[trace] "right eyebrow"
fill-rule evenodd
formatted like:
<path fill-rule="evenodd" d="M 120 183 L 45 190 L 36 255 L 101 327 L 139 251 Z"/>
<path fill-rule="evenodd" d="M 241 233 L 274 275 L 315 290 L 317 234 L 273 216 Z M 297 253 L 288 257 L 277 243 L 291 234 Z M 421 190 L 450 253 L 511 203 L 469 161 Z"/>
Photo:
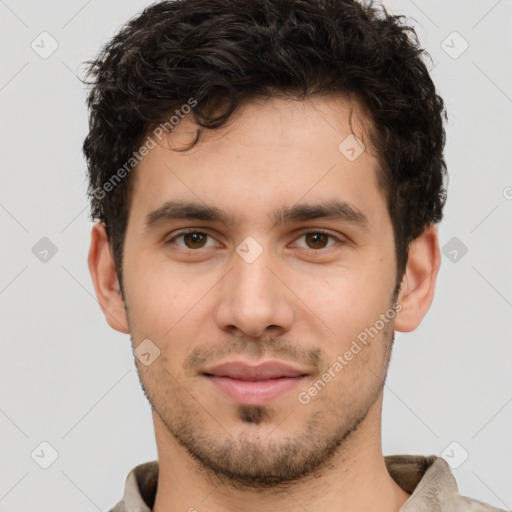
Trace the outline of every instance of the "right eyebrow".
<path fill-rule="evenodd" d="M 229 218 L 225 212 L 213 206 L 204 205 L 194 202 L 168 201 L 146 216 L 145 227 L 149 229 L 157 225 L 167 221 L 182 219 L 192 219 L 211 222 L 218 221 L 226 224 Z"/>

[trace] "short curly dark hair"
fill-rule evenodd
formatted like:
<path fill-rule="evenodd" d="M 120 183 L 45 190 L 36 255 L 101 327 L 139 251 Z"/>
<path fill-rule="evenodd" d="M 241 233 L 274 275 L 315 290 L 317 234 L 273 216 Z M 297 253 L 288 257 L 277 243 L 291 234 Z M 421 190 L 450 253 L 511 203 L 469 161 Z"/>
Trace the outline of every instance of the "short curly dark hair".
<path fill-rule="evenodd" d="M 131 194 L 132 173 L 126 172 L 114 184 L 111 179 L 141 146 L 149 130 L 169 120 L 169 115 L 186 104 L 193 104 L 191 114 L 198 127 L 195 144 L 205 130 L 222 127 L 243 101 L 279 95 L 299 100 L 315 95 L 339 94 L 357 98 L 372 121 L 371 141 L 379 160 L 378 181 L 386 200 L 394 231 L 398 285 L 405 269 L 410 243 L 422 233 L 428 224 L 440 222 L 446 199 L 443 120 L 446 116 L 443 100 L 438 94 L 422 57 L 426 52 L 420 46 L 415 30 L 404 23 L 405 16 L 390 15 L 385 8 L 350 0 L 180 0 L 154 3 L 128 22 L 88 65 L 85 84 L 91 86 L 87 100 L 90 130 L 82 146 L 89 170 L 89 195 L 92 207 L 91 218 L 104 222 L 111 245 L 118 275 L 121 279 L 123 246 Z"/>

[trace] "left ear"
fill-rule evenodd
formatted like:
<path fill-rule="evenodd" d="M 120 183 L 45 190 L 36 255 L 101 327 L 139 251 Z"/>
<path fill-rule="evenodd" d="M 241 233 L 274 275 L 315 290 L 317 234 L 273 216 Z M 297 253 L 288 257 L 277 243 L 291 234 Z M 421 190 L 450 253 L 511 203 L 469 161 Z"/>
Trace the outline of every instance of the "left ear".
<path fill-rule="evenodd" d="M 437 230 L 434 224 L 429 224 L 420 236 L 411 242 L 406 269 L 402 279 L 401 286 L 397 299 L 397 314 L 395 318 L 395 330 L 402 332 L 412 331 L 418 327 L 430 307 L 434 297 L 435 285 L 441 261 L 441 257 Z"/>

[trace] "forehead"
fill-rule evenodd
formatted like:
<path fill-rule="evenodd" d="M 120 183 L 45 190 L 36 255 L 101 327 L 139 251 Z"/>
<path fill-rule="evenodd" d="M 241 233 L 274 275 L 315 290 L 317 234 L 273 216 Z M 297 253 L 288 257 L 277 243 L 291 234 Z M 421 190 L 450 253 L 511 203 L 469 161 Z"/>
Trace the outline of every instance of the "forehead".
<path fill-rule="evenodd" d="M 247 216 L 274 211 L 269 205 L 291 206 L 302 199 L 306 202 L 344 200 L 357 204 L 370 215 L 385 203 L 376 179 L 378 161 L 373 154 L 368 135 L 369 122 L 357 103 L 340 97 L 325 97 L 302 101 L 274 98 L 246 103 L 240 107 L 226 125 L 214 130 L 207 130 L 200 141 L 188 151 L 174 151 L 186 147 L 196 136 L 197 126 L 189 116 L 181 120 L 168 136 L 159 140 L 153 136 L 157 144 L 138 165 L 134 175 L 132 206 L 153 210 L 169 200 L 194 200 Z"/>

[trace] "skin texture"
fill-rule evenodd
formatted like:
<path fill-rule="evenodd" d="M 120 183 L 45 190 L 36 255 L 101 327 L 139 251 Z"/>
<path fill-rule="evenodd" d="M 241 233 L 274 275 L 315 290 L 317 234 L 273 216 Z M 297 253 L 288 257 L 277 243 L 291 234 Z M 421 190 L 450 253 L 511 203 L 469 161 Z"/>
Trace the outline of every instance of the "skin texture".
<path fill-rule="evenodd" d="M 142 386 L 152 406 L 160 469 L 155 511 L 183 511 L 194 507 L 202 512 L 274 510 L 287 511 L 397 511 L 409 497 L 388 475 L 381 450 L 382 393 L 395 329 L 404 332 L 415 330 L 431 305 L 441 257 L 436 228 L 431 224 L 411 245 L 407 267 L 396 302 L 396 315 L 306 404 L 299 402 L 298 394 L 309 389 L 349 349 L 354 339 L 392 308 L 396 281 L 393 231 L 385 200 L 376 180 L 377 158 L 372 152 L 365 129 L 369 122 L 356 104 L 342 97 L 320 97 L 300 102 L 281 98 L 252 101 L 243 106 L 229 125 L 205 134 L 205 139 L 190 151 L 174 152 L 193 137 L 196 128 L 189 118 L 181 121 L 163 146 L 154 147 L 136 169 L 124 248 L 123 273 L 124 302 L 103 224 L 94 224 L 88 263 L 98 298 L 110 327 L 130 335 L 135 348 L 146 338 L 157 346 L 161 354 L 148 367 L 136 360 Z M 295 389 L 261 407 L 239 404 L 220 393 L 203 374 L 207 367 L 234 360 L 253 365 L 270 360 L 283 361 L 308 374 Z M 344 199 L 368 218 L 367 229 L 346 220 L 322 218 L 275 223 L 269 214 L 281 208 Z M 190 219 L 166 220 L 146 227 L 147 216 L 168 201 L 192 201 L 226 210 L 225 222 Z M 337 148 L 351 132 L 366 143 L 366 151 L 351 162 Z M 250 235 L 263 252 L 250 264 L 235 249 Z M 209 237 L 177 237 L 180 231 L 190 228 Z M 315 236 L 319 229 L 332 237 Z"/>

